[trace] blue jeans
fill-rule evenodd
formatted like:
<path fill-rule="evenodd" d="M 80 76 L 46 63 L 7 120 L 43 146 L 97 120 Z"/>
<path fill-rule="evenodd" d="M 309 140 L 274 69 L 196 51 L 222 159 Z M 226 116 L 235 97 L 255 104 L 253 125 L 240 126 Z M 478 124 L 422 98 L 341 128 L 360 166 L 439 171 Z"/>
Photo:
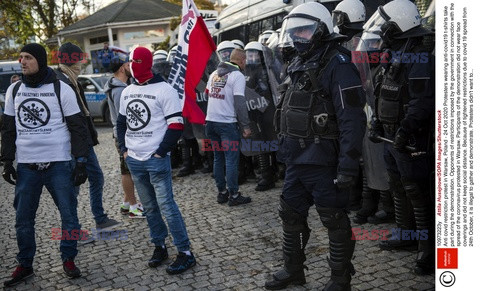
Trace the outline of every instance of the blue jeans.
<path fill-rule="evenodd" d="M 70 235 L 72 230 L 79 230 L 80 226 L 78 222 L 76 205 L 77 201 L 72 177 L 72 173 L 74 165 L 70 160 L 65 162 L 54 162 L 47 170 L 39 171 L 30 169 L 29 164 L 19 163 L 17 167 L 17 181 L 15 192 L 14 207 L 16 211 L 16 222 L 15 224 L 18 248 L 17 261 L 24 267 L 31 267 L 36 250 L 35 235 L 35 219 L 43 186 L 47 188 L 60 212 L 63 230 L 67 230 Z M 70 258 L 75 258 L 77 254 L 77 240 L 61 240 L 60 245 L 61 257 L 63 261 Z"/>
<path fill-rule="evenodd" d="M 222 141 L 226 142 L 230 145 L 236 143 L 237 147 L 232 149 L 229 145 L 228 150 L 222 151 L 214 151 L 214 166 L 213 171 L 217 188 L 219 192 L 225 191 L 227 186 L 230 193 L 234 193 L 238 192 L 238 173 L 239 153 L 240 147 L 239 143 L 240 139 L 240 135 L 238 127 L 236 123 L 224 123 L 208 121 L 206 125 L 206 136 L 210 139 L 212 144 L 222 145 Z M 226 168 L 226 181 L 225 178 L 225 166 Z"/>
<path fill-rule="evenodd" d="M 168 234 L 169 228 L 173 238 L 173 242 L 179 252 L 190 250 L 190 243 L 184 221 L 180 211 L 174 199 L 173 195 L 170 157 L 160 158 L 151 157 L 148 161 L 139 161 L 129 156 L 125 159 L 129 169 L 140 199 L 145 211 L 147 220 L 150 230 L 151 241 L 157 246 L 161 246 L 165 244 L 165 240 Z M 165 217 L 168 224 L 168 229 L 162 217 L 162 213 Z"/>
<path fill-rule="evenodd" d="M 89 187 L 90 201 L 90 205 L 96 224 L 102 223 L 108 218 L 104 211 L 102 199 L 103 197 L 104 175 L 100 166 L 95 152 L 93 146 L 90 145 L 87 158 L 86 168 L 88 176 Z M 79 193 L 80 187 L 76 187 L 76 191 L 77 197 Z"/>

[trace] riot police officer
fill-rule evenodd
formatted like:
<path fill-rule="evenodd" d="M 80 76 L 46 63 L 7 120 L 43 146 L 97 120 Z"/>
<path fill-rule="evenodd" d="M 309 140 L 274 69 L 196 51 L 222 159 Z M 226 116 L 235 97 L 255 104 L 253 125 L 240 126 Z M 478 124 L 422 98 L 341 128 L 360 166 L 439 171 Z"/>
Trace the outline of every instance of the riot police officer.
<path fill-rule="evenodd" d="M 259 42 L 254 41 L 247 44 L 245 48 L 246 54 L 246 65 L 245 70 L 246 86 L 254 90 L 258 94 L 246 94 L 247 107 L 251 123 L 250 127 L 252 131 L 252 139 L 259 140 L 270 146 L 256 155 L 260 174 L 260 178 L 255 189 L 257 191 L 265 191 L 275 187 L 275 171 L 273 167 L 275 160 L 272 154 L 276 151 L 277 138 L 273 126 L 273 118 L 275 110 L 275 106 L 270 88 L 268 75 L 264 56 L 263 52 L 270 49 Z M 242 153 L 248 155 L 249 153 L 242 146 Z M 251 150 L 249 154 L 255 154 Z"/>
<path fill-rule="evenodd" d="M 394 200 L 396 224 L 402 229 L 415 230 L 428 233 L 428 239 L 418 241 L 418 252 L 414 272 L 421 275 L 433 272 L 435 259 L 433 220 L 434 210 L 431 189 L 433 165 L 432 147 L 434 136 L 434 111 L 435 107 L 434 60 L 429 50 L 422 45 L 422 38 L 433 33 L 421 25 L 421 19 L 416 5 L 409 1 L 395 0 L 379 8 L 366 24 L 366 31 L 379 32 L 384 44 L 385 51 L 390 57 L 389 62 L 376 78 L 381 80 L 376 89 L 376 105 L 370 133 L 371 141 L 379 141 L 381 136 L 393 141 L 393 144 L 385 143 L 384 157 L 386 163 L 390 187 Z M 384 249 L 402 248 L 412 244 L 412 240 L 393 239 L 384 242 L 379 246 Z M 413 154 L 407 150 L 407 146 L 415 148 Z"/>
<path fill-rule="evenodd" d="M 230 55 L 234 48 L 235 49 L 236 48 L 234 43 L 231 41 L 222 41 L 217 47 L 217 53 L 221 62 L 228 62 L 230 59 Z"/>
<path fill-rule="evenodd" d="M 265 284 L 266 289 L 281 289 L 291 284 L 305 284 L 304 263 L 306 259 L 304 251 L 310 235 L 307 217 L 309 208 L 314 204 L 323 224 L 327 228 L 330 247 L 330 255 L 327 259 L 331 270 L 331 276 L 324 290 L 350 290 L 350 282 L 354 269 L 351 261 L 356 241 L 351 240 L 352 234 L 350 221 L 345 208 L 348 203 L 348 190 L 353 184 L 358 174 L 359 160 L 362 150 L 362 141 L 366 126 L 366 118 L 363 108 L 365 104 L 365 96 L 357 69 L 351 62 L 348 51 L 338 45 L 340 35 L 333 32 L 333 23 L 330 13 L 323 5 L 316 2 L 308 2 L 295 7 L 286 17 L 283 22 L 280 42 L 292 44 L 297 53 L 286 70 L 292 81 L 283 94 L 276 113 L 276 125 L 281 135 L 277 157 L 287 165 L 284 187 L 280 199 L 279 214 L 283 224 L 283 246 L 284 268 L 273 275 L 273 279 Z"/>
<path fill-rule="evenodd" d="M 168 53 L 164 50 L 158 50 L 154 52 L 153 57 L 153 61 L 152 72 L 155 74 L 160 74 L 164 80 L 168 80 L 168 78 L 171 68 L 171 63 L 167 61 Z"/>
<path fill-rule="evenodd" d="M 332 12 L 332 16 L 333 20 L 334 30 L 338 30 L 337 32 L 348 37 L 345 41 L 348 41 L 358 34 L 361 34 L 363 30 L 363 25 L 365 21 L 366 13 L 364 4 L 358 0 L 344 0 L 338 4 Z"/>

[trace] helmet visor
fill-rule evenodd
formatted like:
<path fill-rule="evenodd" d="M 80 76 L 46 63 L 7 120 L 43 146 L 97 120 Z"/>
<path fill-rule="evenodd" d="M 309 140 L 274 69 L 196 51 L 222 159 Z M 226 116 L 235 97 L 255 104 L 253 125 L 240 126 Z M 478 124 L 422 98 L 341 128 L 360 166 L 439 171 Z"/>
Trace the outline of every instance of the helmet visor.
<path fill-rule="evenodd" d="M 260 54 L 261 53 L 257 50 L 252 50 L 248 49 L 250 50 L 246 50 L 246 64 L 249 65 L 256 65 L 261 63 Z"/>
<path fill-rule="evenodd" d="M 229 48 L 225 49 L 218 51 L 218 56 L 219 54 L 220 59 L 222 62 L 226 62 L 230 61 L 230 55 L 233 50 L 233 48 Z"/>
<path fill-rule="evenodd" d="M 174 60 L 177 52 L 176 50 L 174 51 L 170 51 L 168 55 L 167 60 L 168 62 L 173 64 L 174 62 Z"/>
<path fill-rule="evenodd" d="M 294 42 L 307 43 L 311 41 L 319 25 L 318 21 L 310 19 L 298 17 L 292 17 L 284 20 L 280 34 L 280 39 L 279 43 L 281 47 L 292 46 Z"/>
<path fill-rule="evenodd" d="M 379 34 L 368 32 L 364 32 L 362 35 L 360 40 L 355 50 L 358 51 L 367 52 L 371 52 L 380 51 L 382 47 L 383 41 Z"/>
<path fill-rule="evenodd" d="M 350 22 L 347 14 L 344 12 L 336 10 L 335 9 L 332 13 L 333 26 L 335 27 L 335 26 L 339 27 L 346 24 Z"/>
<path fill-rule="evenodd" d="M 381 34 L 381 28 L 386 22 L 385 18 L 379 13 L 378 9 L 369 19 L 363 26 L 364 32 L 366 32 L 379 35 Z"/>

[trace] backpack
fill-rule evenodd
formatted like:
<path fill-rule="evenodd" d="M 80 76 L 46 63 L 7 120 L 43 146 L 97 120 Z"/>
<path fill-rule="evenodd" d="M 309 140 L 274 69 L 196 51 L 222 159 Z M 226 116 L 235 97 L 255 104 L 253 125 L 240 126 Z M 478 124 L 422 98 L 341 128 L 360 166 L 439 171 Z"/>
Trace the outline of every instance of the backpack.
<path fill-rule="evenodd" d="M 65 122 L 65 119 L 63 109 L 61 105 L 60 94 L 60 82 L 58 79 L 54 81 L 54 91 L 57 97 L 60 107 L 60 109 L 62 117 L 62 122 Z M 15 85 L 12 91 L 12 96 L 13 100 L 14 100 L 22 83 L 22 82 L 20 79 Z"/>

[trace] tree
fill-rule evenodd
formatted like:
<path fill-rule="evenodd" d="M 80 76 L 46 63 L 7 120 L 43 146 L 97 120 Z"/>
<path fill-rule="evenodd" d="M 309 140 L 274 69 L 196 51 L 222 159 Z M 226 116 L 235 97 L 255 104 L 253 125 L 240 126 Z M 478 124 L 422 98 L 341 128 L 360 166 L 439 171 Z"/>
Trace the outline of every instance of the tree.
<path fill-rule="evenodd" d="M 170 36 L 168 36 L 163 42 L 157 43 L 152 43 L 152 47 L 154 51 L 159 50 L 163 50 L 168 51 L 169 49 Z"/>
<path fill-rule="evenodd" d="M 2 11 L 1 22 L 8 36 L 14 36 L 15 43 L 24 44 L 33 36 L 38 37 L 42 42 L 49 38 L 55 36 L 58 30 L 74 23 L 78 20 L 77 9 L 85 6 L 89 10 L 92 8 L 94 0 L 24 0 L 20 2 L 15 0 L 0 0 L 0 11 Z"/>
<path fill-rule="evenodd" d="M 213 10 L 214 8 L 214 4 L 208 0 L 194 0 L 194 2 L 196 6 L 198 9 Z M 182 6 L 182 0 L 166 0 L 166 2 L 168 2 Z"/>
<path fill-rule="evenodd" d="M 214 10 L 214 4 L 208 0 L 194 0 L 194 2 L 197 8 L 200 9 L 210 10 Z M 173 32 L 174 31 L 181 21 L 181 15 L 180 15 L 176 18 L 172 18 L 170 22 L 170 28 Z M 183 0 L 166 0 L 166 2 L 168 2 L 181 6 L 183 5 Z"/>

